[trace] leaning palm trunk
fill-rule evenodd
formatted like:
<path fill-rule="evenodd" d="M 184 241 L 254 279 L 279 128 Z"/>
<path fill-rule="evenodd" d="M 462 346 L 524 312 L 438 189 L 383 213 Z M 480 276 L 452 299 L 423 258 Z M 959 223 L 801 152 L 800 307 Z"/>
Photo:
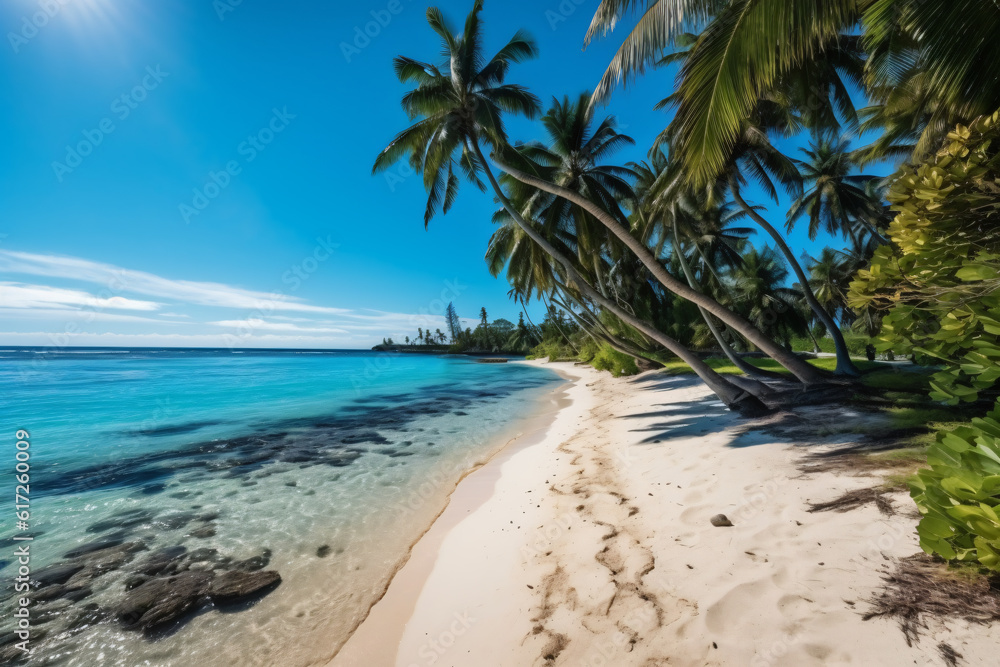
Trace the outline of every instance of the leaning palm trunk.
<path fill-rule="evenodd" d="M 759 398 L 735 386 L 717 373 L 696 355 L 649 323 L 641 320 L 627 312 L 614 302 L 606 298 L 582 278 L 571 261 L 561 253 L 536 230 L 524 220 L 520 214 L 510 203 L 496 179 L 475 137 L 469 137 L 469 143 L 484 170 L 497 197 L 506 211 L 527 236 L 564 268 L 568 280 L 575 284 L 584 295 L 631 326 L 642 332 L 665 347 L 691 367 L 694 371 L 728 408 L 748 416 L 765 414 L 768 410 Z"/>
<path fill-rule="evenodd" d="M 571 309 L 562 304 L 564 308 L 577 322 L 595 341 L 607 343 L 617 351 L 639 360 L 643 360 L 659 366 L 663 364 L 614 334 L 602 323 L 597 315 L 591 311 L 582 300 L 576 298 L 562 285 L 557 283 L 567 297 L 579 305 L 582 311 L 586 314 L 586 318 L 576 313 Z"/>
<path fill-rule="evenodd" d="M 817 368 L 806 362 L 793 353 L 772 341 L 744 318 L 726 308 L 707 295 L 701 293 L 672 276 L 656 258 L 648 248 L 608 213 L 579 193 L 525 173 L 502 163 L 494 157 L 494 162 L 509 175 L 525 184 L 564 198 L 588 211 L 631 250 L 662 285 L 671 292 L 698 305 L 744 336 L 750 342 L 788 370 L 804 384 L 814 384 L 824 382 L 824 376 Z"/>
<path fill-rule="evenodd" d="M 540 330 L 533 322 L 527 312 L 524 301 L 522 299 L 521 303 L 522 307 L 522 311 L 524 314 L 525 318 L 530 326 L 534 331 L 540 332 Z"/>
<path fill-rule="evenodd" d="M 563 338 L 573 349 L 575 353 L 579 354 L 580 350 L 559 324 L 558 320 L 553 317 L 552 321 L 558 331 Z M 554 313 L 554 310 L 551 305 L 546 299 L 543 293 L 542 297 L 550 311 Z"/>
<path fill-rule="evenodd" d="M 647 359 L 633 350 L 629 349 L 619 340 L 602 327 L 597 325 L 594 321 L 584 318 L 570 309 L 565 304 L 561 304 L 569 315 L 573 318 L 585 333 L 596 343 L 609 345 L 617 351 L 638 360 L 643 359 L 649 361 Z"/>
<path fill-rule="evenodd" d="M 818 301 L 809 285 L 807 276 L 788 245 L 774 227 L 755 210 L 747 204 L 735 184 L 730 189 L 736 201 L 751 217 L 756 223 L 770 235 L 795 273 L 798 279 L 807 303 L 815 314 L 825 325 L 834 341 L 836 350 L 837 362 L 835 374 L 854 377 L 860 376 L 860 372 L 852 361 L 840 328 L 836 324 L 834 320 Z"/>
<path fill-rule="evenodd" d="M 714 322 L 712 317 L 703 307 L 698 306 L 701 315 L 713 336 L 728 359 L 738 368 L 749 376 L 773 379 L 785 379 L 784 376 L 762 369 L 748 362 L 737 354 L 721 334 Z M 680 265 L 691 288 L 700 291 L 694 275 L 681 249 L 676 217 L 673 223 L 674 248 Z"/>

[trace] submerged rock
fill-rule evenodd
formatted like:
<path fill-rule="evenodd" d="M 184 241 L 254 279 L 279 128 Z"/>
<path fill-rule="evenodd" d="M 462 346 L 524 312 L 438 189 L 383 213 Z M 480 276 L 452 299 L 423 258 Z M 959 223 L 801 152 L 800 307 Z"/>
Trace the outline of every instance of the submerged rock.
<path fill-rule="evenodd" d="M 125 529 L 134 527 L 150 521 L 157 516 L 155 512 L 145 509 L 136 509 L 119 513 L 108 519 L 91 524 L 85 531 L 89 533 L 97 533 L 115 529 Z"/>
<path fill-rule="evenodd" d="M 128 577 L 124 582 L 124 586 L 127 591 L 135 588 L 145 583 L 151 579 L 151 577 L 147 575 L 138 574 Z"/>
<path fill-rule="evenodd" d="M 215 577 L 211 582 L 208 589 L 208 596 L 215 602 L 221 604 L 234 603 L 269 590 L 281 583 L 281 578 L 278 572 L 274 571 L 243 572 L 238 571 L 229 571 Z"/>
<path fill-rule="evenodd" d="M 176 575 L 154 578 L 128 592 L 115 609 L 114 614 L 126 628 L 147 631 L 175 621 L 188 612 L 204 599 L 213 576 L 210 572 L 188 571 Z"/>
<path fill-rule="evenodd" d="M 135 572 L 148 575 L 169 574 L 176 572 L 181 560 L 187 552 L 187 548 L 183 546 L 174 546 L 160 549 L 151 553 L 139 566 Z"/>
<path fill-rule="evenodd" d="M 62 558 L 69 559 L 74 558 L 121 545 L 124 541 L 124 534 L 119 533 L 115 535 L 110 535 L 104 538 L 83 544 L 64 554 Z"/>
<path fill-rule="evenodd" d="M 73 603 L 69 600 L 59 600 L 54 602 L 36 607 L 32 613 L 32 623 L 39 625 L 46 624 L 63 616 L 67 610 L 71 608 Z"/>
<path fill-rule="evenodd" d="M 39 569 L 32 573 L 31 579 L 33 585 L 37 588 L 42 588 L 58 584 L 64 584 L 72 577 L 85 568 L 84 564 L 80 563 L 67 563 L 65 564 L 54 564 Z"/>
<path fill-rule="evenodd" d="M 188 535 L 195 538 L 207 538 L 215 536 L 217 531 L 213 524 L 207 524 L 190 531 Z"/>
<path fill-rule="evenodd" d="M 252 557 L 241 561 L 235 561 L 233 564 L 233 569 L 240 570 L 248 572 L 252 571 L 261 570 L 269 564 L 272 553 L 270 549 L 264 549 L 261 555 Z"/>
<path fill-rule="evenodd" d="M 84 587 L 67 591 L 61 598 L 75 603 L 88 597 L 89 597 L 93 594 L 93 590 L 89 587 Z"/>
<path fill-rule="evenodd" d="M 192 562 L 196 562 L 211 561 L 216 559 L 218 555 L 218 550 L 213 548 L 200 548 L 193 551 L 188 555 L 188 559 Z"/>
<path fill-rule="evenodd" d="M 133 541 L 91 552 L 75 560 L 86 565 L 85 571 L 80 575 L 85 575 L 89 578 L 94 578 L 118 569 L 135 559 L 135 554 L 147 548 L 143 542 Z"/>
<path fill-rule="evenodd" d="M 182 512 L 171 515 L 160 517 L 153 522 L 153 527 L 160 530 L 174 530 L 184 527 L 196 518 L 195 512 Z"/>
<path fill-rule="evenodd" d="M 71 596 L 78 591 L 85 590 L 89 590 L 82 584 L 78 585 L 51 585 L 43 588 L 33 593 L 31 597 L 34 602 L 45 602 Z"/>
<path fill-rule="evenodd" d="M 723 514 L 719 514 L 714 516 L 710 519 L 711 524 L 716 527 L 732 527 L 733 525 L 731 521 Z"/>
<path fill-rule="evenodd" d="M 72 632 L 79 631 L 96 624 L 104 621 L 109 618 L 109 612 L 95 603 L 84 605 L 82 609 L 74 608 L 72 612 L 67 613 L 67 619 L 64 630 Z"/>

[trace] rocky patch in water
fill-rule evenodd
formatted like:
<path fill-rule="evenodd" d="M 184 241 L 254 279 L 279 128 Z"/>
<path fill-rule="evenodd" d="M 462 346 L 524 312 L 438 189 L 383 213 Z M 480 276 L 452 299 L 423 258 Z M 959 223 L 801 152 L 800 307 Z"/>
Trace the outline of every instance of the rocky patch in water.
<path fill-rule="evenodd" d="M 45 490 L 46 494 L 74 493 L 101 488 L 130 487 L 140 494 L 157 494 L 166 490 L 164 482 L 180 474 L 216 474 L 220 472 L 232 477 L 245 477 L 269 463 L 281 462 L 299 467 L 318 465 L 347 467 L 374 447 L 394 445 L 382 431 L 409 431 L 413 421 L 432 415 L 449 413 L 463 415 L 472 406 L 492 401 L 528 387 L 543 384 L 548 380 L 521 378 L 516 382 L 491 385 L 490 389 L 467 389 L 460 392 L 432 388 L 420 393 L 372 397 L 341 409 L 336 414 L 314 418 L 300 418 L 259 424 L 260 432 L 252 435 L 193 443 L 187 446 L 158 452 L 145 452 L 141 458 L 128 458 L 70 471 L 62 471 Z M 97 532 L 146 523 L 151 519 L 137 509 L 134 515 L 117 522 L 92 526 L 89 531 Z M 156 432 L 143 435 L 162 435 L 196 431 L 208 422 L 164 427 Z M 407 456 L 394 450 L 389 456 Z"/>
<path fill-rule="evenodd" d="M 197 610 L 208 606 L 227 607 L 254 602 L 274 590 L 281 582 L 280 573 L 265 569 L 271 560 L 271 551 L 265 548 L 258 555 L 238 560 L 213 548 L 190 549 L 180 545 L 151 549 L 141 540 L 126 541 L 122 532 L 75 547 L 64 554 L 62 560 L 34 571 L 30 583 L 34 603 L 32 641 L 42 641 L 45 635 L 60 636 L 73 635 L 99 623 L 116 622 L 129 630 L 152 633 L 181 624 Z M 20 658 L 13 645 L 16 635 L 0 634 L 0 664 Z M 95 588 L 116 590 L 120 585 L 123 595 L 113 602 L 100 604 L 86 600 L 92 596 Z M 215 512 L 190 517 L 206 527 L 219 516 Z M 99 581 L 103 576 L 118 571 L 119 578 Z"/>

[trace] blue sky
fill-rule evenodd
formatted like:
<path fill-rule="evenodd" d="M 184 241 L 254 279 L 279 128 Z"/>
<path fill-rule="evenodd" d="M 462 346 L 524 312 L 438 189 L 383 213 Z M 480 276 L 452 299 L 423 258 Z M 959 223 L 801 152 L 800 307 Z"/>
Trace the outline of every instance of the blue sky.
<path fill-rule="evenodd" d="M 425 194 L 419 177 L 396 171 L 387 178 L 369 174 L 374 156 L 408 121 L 397 103 L 404 89 L 392 75 L 391 58 L 398 54 L 434 61 L 440 51 L 423 17 L 427 3 L 399 0 L 354 3 L 264 0 L 5 0 L 0 6 L 0 76 L 9 100 L 0 109 L 5 144 L 0 163 L 0 345 L 368 347 L 386 336 L 412 335 L 418 326 L 443 327 L 442 308 L 452 300 L 462 315 L 473 319 L 484 305 L 492 317 L 518 318 L 504 279 L 491 278 L 482 259 L 491 233 L 492 199 L 467 186 L 450 214 L 422 227 Z M 487 50 L 495 50 L 520 27 L 538 40 L 541 58 L 514 68 L 509 79 L 527 85 L 544 100 L 593 88 L 622 34 L 582 49 L 582 41 L 597 0 L 486 1 Z M 671 90 L 672 72 L 650 73 L 628 91 L 618 91 L 608 108 L 638 144 L 619 161 L 638 160 L 669 118 L 651 107 Z M 537 123 L 510 121 L 512 140 L 541 139 Z M 455 24 L 464 19 L 471 0 L 436 2 Z M 797 251 L 812 248 L 802 229 L 789 239 Z M 771 220 L 783 219 L 783 209 L 772 207 Z M 367 26 L 374 37 L 358 38 Z"/>

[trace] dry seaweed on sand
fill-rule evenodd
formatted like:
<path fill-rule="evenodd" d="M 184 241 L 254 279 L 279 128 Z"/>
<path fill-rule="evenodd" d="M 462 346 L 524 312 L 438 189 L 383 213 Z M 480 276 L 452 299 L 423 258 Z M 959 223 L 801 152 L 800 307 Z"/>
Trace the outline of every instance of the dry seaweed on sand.
<path fill-rule="evenodd" d="M 832 501 L 820 503 L 811 503 L 808 511 L 811 513 L 828 511 L 847 512 L 869 504 L 874 503 L 879 512 L 886 516 L 892 516 L 896 514 L 896 509 L 893 500 L 887 496 L 883 487 L 872 487 L 847 492 Z"/>
<path fill-rule="evenodd" d="M 948 667 L 957 667 L 960 663 L 959 661 L 963 658 L 962 654 L 958 653 L 955 649 L 945 642 L 940 642 L 937 647 L 943 661 Z"/>
<path fill-rule="evenodd" d="M 909 472 L 923 464 L 921 459 L 922 451 L 904 448 L 882 450 L 870 452 L 860 451 L 853 448 L 845 448 L 837 450 L 806 455 L 798 468 L 805 475 L 828 472 L 849 474 L 858 477 L 871 477 L 881 474 L 899 472 Z"/>
<path fill-rule="evenodd" d="M 896 618 L 909 646 L 919 640 L 921 631 L 927 630 L 928 617 L 962 619 L 971 623 L 987 624 L 1000 619 L 1000 592 L 996 587 L 997 582 L 972 570 L 953 571 L 944 563 L 922 553 L 898 560 L 896 570 L 885 573 L 885 587 L 868 601 L 872 608 L 863 615 L 864 620 L 875 618 Z M 962 657 L 949 648 L 955 659 Z"/>

